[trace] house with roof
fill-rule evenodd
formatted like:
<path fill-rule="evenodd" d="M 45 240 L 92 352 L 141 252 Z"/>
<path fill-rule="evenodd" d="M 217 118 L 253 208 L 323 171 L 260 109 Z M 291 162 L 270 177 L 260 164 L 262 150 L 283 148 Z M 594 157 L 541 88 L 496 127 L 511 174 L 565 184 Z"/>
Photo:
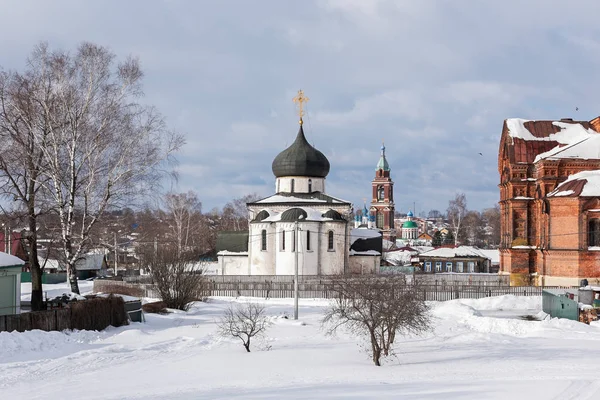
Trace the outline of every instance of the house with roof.
<path fill-rule="evenodd" d="M 0 252 L 0 315 L 20 314 L 21 281 L 20 279 L 24 261 L 17 257 L 7 253 Z"/>
<path fill-rule="evenodd" d="M 18 232 L 12 232 L 5 230 L 4 232 L 0 232 L 0 251 L 17 257 L 25 262 L 23 266 L 23 270 L 25 271 L 29 270 L 28 258 L 28 254 L 23 243 L 22 233 Z"/>
<path fill-rule="evenodd" d="M 276 156 L 272 163 L 272 170 L 275 177 L 275 194 L 257 201 L 247 203 L 249 215 L 249 228 L 248 232 L 220 233 L 217 240 L 217 252 L 219 269 L 223 275 L 294 275 L 297 263 L 299 275 L 323 275 L 347 273 L 377 273 L 381 258 L 382 244 L 380 230 L 351 229 L 352 204 L 326 193 L 326 178 L 330 170 L 330 163 L 324 154 L 308 143 L 305 136 L 301 111 L 300 126 L 295 140 L 291 145 Z"/>
<path fill-rule="evenodd" d="M 570 119 L 551 121 L 533 121 L 513 118 L 504 121 L 499 151 L 498 170 L 500 177 L 501 241 L 500 246 L 500 274 L 510 274 L 512 283 L 532 283 L 540 285 L 577 285 L 583 278 L 593 282 L 600 278 L 600 117 L 589 121 L 574 121 Z"/>
<path fill-rule="evenodd" d="M 445 273 L 449 272 L 460 273 L 489 273 L 491 263 L 489 257 L 477 247 L 473 246 L 460 246 L 458 247 L 441 247 L 419 254 L 419 258 L 425 273 Z"/>

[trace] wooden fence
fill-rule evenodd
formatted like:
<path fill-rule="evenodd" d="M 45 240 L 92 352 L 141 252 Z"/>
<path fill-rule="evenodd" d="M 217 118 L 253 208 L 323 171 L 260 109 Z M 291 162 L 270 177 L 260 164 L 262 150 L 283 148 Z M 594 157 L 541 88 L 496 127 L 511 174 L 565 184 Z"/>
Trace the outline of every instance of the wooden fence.
<path fill-rule="evenodd" d="M 121 297 L 110 297 L 108 298 L 98 298 L 87 300 L 72 302 L 69 307 L 44 311 L 30 312 L 12 315 L 4 315 L 0 316 L 0 332 L 4 331 L 9 332 L 15 331 L 22 332 L 37 329 L 47 331 L 61 331 L 66 329 L 95 330 L 101 330 L 110 325 L 115 326 L 127 325 L 128 321 L 123 300 Z"/>
<path fill-rule="evenodd" d="M 503 286 L 456 284 L 445 284 L 417 285 L 418 290 L 423 293 L 424 299 L 430 301 L 443 301 L 462 298 L 469 298 L 473 299 L 511 294 L 518 296 L 541 296 L 543 287 L 527 286 L 517 287 Z M 215 296 L 234 297 L 279 298 L 294 298 L 294 282 L 259 281 L 249 282 L 244 281 L 226 282 L 211 279 L 208 284 L 207 295 Z M 109 286 L 106 281 L 96 280 L 94 286 L 94 292 L 109 292 L 127 294 L 134 292 L 143 297 L 161 298 L 153 284 L 139 284 L 111 281 Z M 334 298 L 337 294 L 333 287 L 333 282 L 324 278 L 319 281 L 311 282 L 299 281 L 299 298 Z"/>

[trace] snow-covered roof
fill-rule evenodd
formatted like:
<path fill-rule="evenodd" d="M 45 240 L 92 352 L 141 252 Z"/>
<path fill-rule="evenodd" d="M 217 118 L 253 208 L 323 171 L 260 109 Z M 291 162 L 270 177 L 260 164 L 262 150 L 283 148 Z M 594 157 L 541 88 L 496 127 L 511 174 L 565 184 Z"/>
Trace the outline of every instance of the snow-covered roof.
<path fill-rule="evenodd" d="M 21 266 L 25 264 L 25 262 L 17 257 L 11 255 L 4 252 L 0 252 L 0 268 L 19 266 Z"/>
<path fill-rule="evenodd" d="M 479 251 L 486 255 L 490 260 L 491 260 L 492 264 L 499 264 L 500 262 L 500 253 L 498 249 L 479 249 Z"/>
<path fill-rule="evenodd" d="M 371 250 L 361 251 L 350 250 L 349 253 L 350 256 L 357 255 L 363 255 L 374 256 L 381 255 L 381 253 L 375 250 Z"/>
<path fill-rule="evenodd" d="M 530 130 L 525 127 L 525 123 L 534 122 L 525 119 L 517 118 L 511 118 L 506 120 L 506 124 L 508 129 L 508 134 L 512 137 L 522 139 L 526 141 L 555 141 L 561 144 L 570 144 L 581 140 L 592 135 L 598 135 L 595 131 L 586 128 L 579 123 L 572 123 L 556 121 L 551 122 L 552 125 L 560 129 L 557 133 L 551 133 L 547 135 L 535 136 Z"/>
<path fill-rule="evenodd" d="M 350 250 L 352 254 L 375 255 L 376 254 L 370 254 L 369 251 L 375 251 L 379 255 L 383 251 L 382 238 L 381 232 L 377 229 L 355 228 L 350 231 Z"/>
<path fill-rule="evenodd" d="M 65 271 L 66 267 L 57 260 L 55 259 L 46 259 L 42 257 L 38 257 L 38 258 L 40 265 L 44 267 L 44 269 L 51 270 L 56 270 Z"/>
<path fill-rule="evenodd" d="M 396 266 L 410 265 L 413 257 L 418 252 L 414 251 L 398 250 L 400 251 L 393 251 L 385 253 L 385 260 Z"/>
<path fill-rule="evenodd" d="M 556 147 L 546 152 L 537 155 L 534 162 L 537 162 L 544 159 L 549 159 L 553 160 L 560 159 L 580 159 L 584 160 L 593 159 L 600 159 L 600 134 L 588 134 L 566 145 Z"/>
<path fill-rule="evenodd" d="M 381 232 L 377 229 L 359 228 L 355 228 L 351 230 L 350 235 L 351 239 L 350 243 L 353 244 L 356 240 L 361 239 L 377 238 L 382 236 Z"/>
<path fill-rule="evenodd" d="M 484 253 L 478 248 L 474 246 L 460 246 L 455 248 L 449 248 L 443 247 L 428 251 L 421 254 L 421 256 L 426 257 L 451 258 L 456 257 L 474 257 L 491 258 Z"/>
<path fill-rule="evenodd" d="M 87 253 L 83 256 L 84 258 L 76 261 L 76 266 L 77 270 L 98 270 L 102 269 L 105 256 L 105 254 L 101 253 Z"/>
<path fill-rule="evenodd" d="M 591 197 L 600 196 L 600 170 L 594 170 L 592 171 L 584 171 L 571 175 L 563 182 L 557 186 L 555 190 L 548 194 L 548 197 L 554 197 L 581 196 L 585 197 L 587 196 Z"/>
<path fill-rule="evenodd" d="M 312 193 L 297 193 L 291 194 L 283 193 L 279 193 L 257 201 L 252 203 L 248 203 L 249 205 L 254 204 L 314 204 L 350 204 L 350 202 L 340 199 L 318 192 Z"/>

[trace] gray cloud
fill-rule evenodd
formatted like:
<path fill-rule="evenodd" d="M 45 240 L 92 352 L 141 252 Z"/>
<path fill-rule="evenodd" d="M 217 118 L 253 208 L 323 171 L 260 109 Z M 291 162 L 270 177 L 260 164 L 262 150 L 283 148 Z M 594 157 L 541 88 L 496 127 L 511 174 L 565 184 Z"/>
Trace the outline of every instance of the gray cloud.
<path fill-rule="evenodd" d="M 332 166 L 327 191 L 360 205 L 363 197 L 368 197 L 382 138 L 385 142 L 395 184 L 397 208 L 405 211 L 417 202 L 417 210 L 444 209 L 456 191 L 465 191 L 471 208 L 492 207 L 498 199 L 497 150 L 503 119 L 510 117 L 539 119 L 569 117 L 590 119 L 600 114 L 600 101 L 593 90 L 600 57 L 596 16 L 600 10 L 595 1 L 568 2 L 555 0 L 470 1 L 322 0 L 300 2 L 264 1 L 122 1 L 84 2 L 73 0 L 0 2 L 0 64 L 5 68 L 22 68 L 26 57 L 36 43 L 46 39 L 53 47 L 72 48 L 84 39 L 108 46 L 119 56 L 138 55 L 146 72 L 145 101 L 157 105 L 173 128 L 186 134 L 188 144 L 180 155 L 178 191 L 196 190 L 207 209 L 224 204 L 232 198 L 255 192 L 266 195 L 275 190 L 270 166 L 273 158 L 294 140 L 298 126 L 291 99 L 300 87 L 311 99 L 305 126 L 308 140 L 329 156 Z"/>

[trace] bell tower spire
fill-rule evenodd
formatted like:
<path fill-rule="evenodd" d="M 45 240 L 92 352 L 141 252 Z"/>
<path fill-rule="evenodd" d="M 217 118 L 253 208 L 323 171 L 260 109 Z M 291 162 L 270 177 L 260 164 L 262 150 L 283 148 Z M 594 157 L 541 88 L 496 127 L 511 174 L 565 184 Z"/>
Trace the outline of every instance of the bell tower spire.
<path fill-rule="evenodd" d="M 395 211 L 393 191 L 393 187 L 394 183 L 391 178 L 390 174 L 391 170 L 385 154 L 385 144 L 382 142 L 380 159 L 377 165 L 375 177 L 372 182 L 372 194 L 371 213 L 375 218 L 375 226 L 382 230 L 383 238 L 395 244 L 396 236 L 396 231 L 394 225 L 394 217 Z"/>

